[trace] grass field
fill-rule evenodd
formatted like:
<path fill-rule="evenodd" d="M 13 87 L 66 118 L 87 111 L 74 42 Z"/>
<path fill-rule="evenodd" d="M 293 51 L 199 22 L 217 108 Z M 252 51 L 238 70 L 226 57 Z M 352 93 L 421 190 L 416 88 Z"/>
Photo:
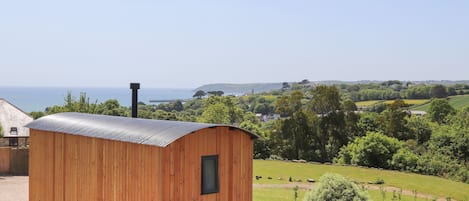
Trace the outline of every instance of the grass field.
<path fill-rule="evenodd" d="M 357 167 L 314 164 L 296 163 L 280 161 L 274 161 L 254 160 L 254 175 L 259 175 L 264 177 L 260 180 L 254 180 L 254 183 L 270 183 L 275 184 L 288 183 L 288 177 L 292 177 L 296 179 L 300 179 L 304 181 L 308 178 L 312 178 L 318 180 L 320 176 L 326 173 L 337 173 L 345 176 L 355 181 L 365 183 L 369 181 L 375 181 L 379 178 L 382 178 L 385 182 L 384 186 L 391 186 L 408 190 L 415 190 L 418 192 L 443 197 L 452 197 L 458 200 L 469 199 L 469 184 L 460 183 L 437 177 L 406 173 L 401 172 Z M 283 180 L 277 180 L 278 176 L 284 178 Z M 272 180 L 264 179 L 270 176 Z"/>
<path fill-rule="evenodd" d="M 385 100 L 387 101 L 379 100 L 371 100 L 367 101 L 361 101 L 354 103 L 358 106 L 356 107 L 369 107 L 378 103 L 392 104 L 395 100 Z M 429 99 L 403 99 L 404 102 L 409 105 L 421 105 L 426 103 L 429 102 Z"/>
<path fill-rule="evenodd" d="M 253 193 L 253 201 L 294 201 L 294 191 L 291 189 L 284 189 L 262 188 L 254 188 Z M 394 195 L 394 198 L 398 197 L 398 193 L 389 192 L 385 192 L 384 197 L 381 191 L 377 190 L 369 190 L 368 193 L 370 199 L 376 201 L 392 201 Z M 414 199 L 414 196 L 405 195 L 401 195 L 401 201 L 425 201 L 429 199 L 419 198 Z M 304 197 L 307 192 L 306 190 L 300 189 L 298 192 L 298 197 L 297 201 L 302 201 Z"/>
<path fill-rule="evenodd" d="M 456 109 L 461 109 L 465 107 L 469 107 L 469 95 L 462 95 L 460 96 L 453 96 L 449 97 L 449 104 Z M 428 111 L 429 109 L 430 104 L 428 103 L 426 104 L 420 105 L 412 108 L 413 110 L 417 110 Z"/>
<path fill-rule="evenodd" d="M 363 101 L 355 102 L 356 106 L 359 107 L 368 107 L 380 102 L 383 102 L 380 100 L 370 100 L 368 101 Z"/>

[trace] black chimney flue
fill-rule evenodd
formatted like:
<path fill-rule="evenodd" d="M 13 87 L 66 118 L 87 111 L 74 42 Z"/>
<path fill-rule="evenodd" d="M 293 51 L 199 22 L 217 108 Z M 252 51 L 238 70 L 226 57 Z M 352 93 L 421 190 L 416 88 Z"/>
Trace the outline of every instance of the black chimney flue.
<path fill-rule="evenodd" d="M 131 105 L 132 113 L 132 118 L 137 118 L 138 112 L 137 113 L 138 107 L 138 89 L 140 89 L 140 83 L 130 83 L 130 89 L 132 89 L 132 107 Z"/>

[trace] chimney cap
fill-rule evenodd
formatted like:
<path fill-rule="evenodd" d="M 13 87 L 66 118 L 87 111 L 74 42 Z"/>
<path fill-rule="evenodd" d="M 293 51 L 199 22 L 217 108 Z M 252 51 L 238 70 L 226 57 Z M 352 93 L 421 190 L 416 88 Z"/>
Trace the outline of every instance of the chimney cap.
<path fill-rule="evenodd" d="M 130 89 L 140 89 L 140 83 L 130 83 Z"/>

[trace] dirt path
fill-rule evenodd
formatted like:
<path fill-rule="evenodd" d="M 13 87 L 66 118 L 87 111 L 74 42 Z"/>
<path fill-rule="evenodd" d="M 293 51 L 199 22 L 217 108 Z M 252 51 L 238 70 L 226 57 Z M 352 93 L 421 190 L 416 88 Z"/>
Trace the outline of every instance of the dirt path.
<path fill-rule="evenodd" d="M 253 188 L 278 188 L 291 189 L 297 186 L 301 189 L 307 190 L 312 189 L 319 183 L 311 183 L 313 184 L 297 182 L 291 182 L 293 183 L 283 184 L 253 184 Z M 383 190 L 387 192 L 391 192 L 395 191 L 397 193 L 401 191 L 402 190 L 402 195 L 411 196 L 415 196 L 414 192 L 410 190 L 405 190 L 399 188 L 393 187 L 388 187 L 383 187 Z M 431 199 L 435 198 L 435 196 L 428 194 L 421 193 L 417 192 L 417 197 L 431 200 Z M 380 190 L 380 186 L 376 185 L 366 185 L 364 186 L 366 189 L 373 190 Z M 446 198 L 441 197 L 436 200 L 439 201 L 446 201 Z M 451 199 L 455 201 L 457 200 Z"/>

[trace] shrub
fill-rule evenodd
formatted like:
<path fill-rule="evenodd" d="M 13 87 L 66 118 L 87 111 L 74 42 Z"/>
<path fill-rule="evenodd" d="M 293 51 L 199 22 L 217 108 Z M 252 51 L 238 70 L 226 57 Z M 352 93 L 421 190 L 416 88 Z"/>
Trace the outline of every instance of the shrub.
<path fill-rule="evenodd" d="M 349 180 L 342 176 L 338 174 L 324 174 L 320 179 L 320 184 L 312 191 L 311 191 L 305 196 L 304 201 L 365 201 L 369 199 L 367 193 Z"/>
<path fill-rule="evenodd" d="M 383 134 L 375 132 L 369 132 L 366 136 L 355 139 L 352 143 L 349 143 L 346 147 L 341 149 L 338 157 L 333 161 L 340 163 L 347 163 L 364 166 L 383 168 L 389 168 L 390 166 L 393 155 L 403 146 L 397 139 L 383 135 Z"/>
<path fill-rule="evenodd" d="M 418 160 L 418 156 L 411 151 L 405 148 L 401 148 L 403 149 L 399 149 L 397 153 L 393 155 L 391 165 L 393 169 L 401 170 L 406 171 L 411 171 L 415 172 L 416 170 Z"/>

